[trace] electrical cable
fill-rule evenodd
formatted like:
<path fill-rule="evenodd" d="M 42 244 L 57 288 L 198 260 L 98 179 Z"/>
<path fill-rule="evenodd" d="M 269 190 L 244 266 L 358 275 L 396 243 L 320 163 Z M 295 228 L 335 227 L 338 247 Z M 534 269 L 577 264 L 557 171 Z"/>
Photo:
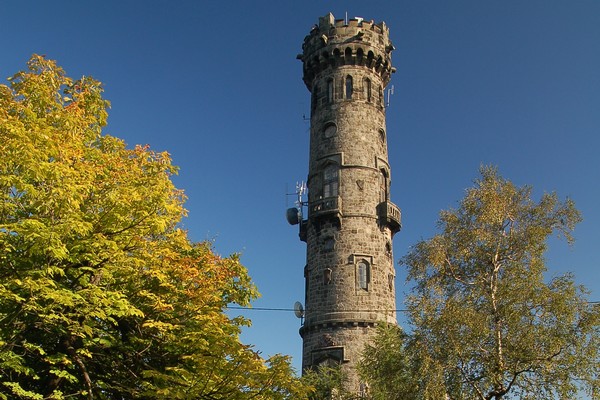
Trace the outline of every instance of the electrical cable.
<path fill-rule="evenodd" d="M 232 310 L 258 311 L 263 311 L 286 312 L 295 312 L 294 308 L 281 308 L 259 307 L 252 307 L 232 306 L 228 306 L 225 308 Z M 378 309 L 376 310 L 370 309 L 364 310 L 340 310 L 337 312 L 407 312 L 410 310 L 404 309 L 382 310 Z M 589 301 L 585 304 L 596 305 L 600 305 L 600 301 Z M 323 311 L 318 309 L 316 310 L 310 310 L 313 311 Z M 330 309 L 326 311 L 331 311 Z"/>

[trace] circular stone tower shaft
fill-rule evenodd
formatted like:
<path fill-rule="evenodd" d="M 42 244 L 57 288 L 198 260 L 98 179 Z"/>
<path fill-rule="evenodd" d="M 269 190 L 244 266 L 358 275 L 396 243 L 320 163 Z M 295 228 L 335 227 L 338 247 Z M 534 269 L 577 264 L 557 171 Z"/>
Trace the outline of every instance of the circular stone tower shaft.
<path fill-rule="evenodd" d="M 392 238 L 400 228 L 400 209 L 390 201 L 391 170 L 388 161 L 384 90 L 392 74 L 391 53 L 394 48 L 390 41 L 388 28 L 382 23 L 377 24 L 359 19 L 337 20 L 330 14 L 322 17 L 304 41 L 303 52 L 297 56 L 303 63 L 303 79 L 311 95 L 310 158 L 308 180 L 308 218 L 300 223 L 300 238 L 307 243 L 307 263 L 305 269 L 305 322 L 299 333 L 303 339 L 303 369 L 312 368 L 324 363 L 340 363 L 347 378 L 346 389 L 359 393 L 367 387 L 358 377 L 355 366 L 366 343 L 373 337 L 375 325 L 379 322 L 396 323 Z"/>

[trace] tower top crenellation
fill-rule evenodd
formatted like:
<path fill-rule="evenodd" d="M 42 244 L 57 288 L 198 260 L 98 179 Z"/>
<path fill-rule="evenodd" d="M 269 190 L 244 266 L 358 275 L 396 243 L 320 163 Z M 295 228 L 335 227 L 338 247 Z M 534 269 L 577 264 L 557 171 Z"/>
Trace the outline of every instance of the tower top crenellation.
<path fill-rule="evenodd" d="M 296 57 L 304 63 L 303 79 L 308 89 L 312 91 L 312 83 L 316 75 L 330 67 L 334 67 L 342 65 L 357 65 L 372 69 L 381 76 L 384 87 L 389 82 L 391 73 L 395 72 L 391 62 L 391 52 L 395 49 L 389 37 L 389 30 L 384 22 L 378 23 L 367 21 L 357 17 L 349 20 L 337 19 L 330 13 L 327 15 L 319 18 L 319 24 L 314 26 L 310 33 L 306 36 L 302 47 L 303 52 Z"/>

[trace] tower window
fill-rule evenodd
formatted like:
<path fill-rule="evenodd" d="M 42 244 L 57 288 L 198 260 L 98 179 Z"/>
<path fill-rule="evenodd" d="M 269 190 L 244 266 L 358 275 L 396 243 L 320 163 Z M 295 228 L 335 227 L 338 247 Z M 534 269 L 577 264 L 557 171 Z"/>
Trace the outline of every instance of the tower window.
<path fill-rule="evenodd" d="M 334 80 L 330 79 L 327 82 L 327 101 L 328 103 L 332 103 L 334 94 L 333 81 Z"/>
<path fill-rule="evenodd" d="M 345 83 L 346 100 L 352 99 L 353 85 L 353 81 L 352 76 L 348 75 L 346 78 Z"/>
<path fill-rule="evenodd" d="M 324 171 L 323 180 L 323 197 L 333 197 L 338 196 L 339 174 L 339 169 L 337 165 L 330 164 L 326 167 Z"/>
<path fill-rule="evenodd" d="M 380 202 L 384 202 L 389 200 L 389 179 L 387 171 L 381 168 L 380 173 Z"/>
<path fill-rule="evenodd" d="M 326 251 L 332 251 L 334 248 L 334 238 L 332 237 L 328 237 L 324 239 L 323 244 L 323 250 Z"/>
<path fill-rule="evenodd" d="M 326 138 L 330 138 L 336 135 L 337 131 L 337 126 L 332 122 L 325 124 L 324 133 L 324 137 Z"/>
<path fill-rule="evenodd" d="M 370 79 L 366 78 L 364 82 L 365 97 L 368 103 L 372 101 L 372 84 Z"/>
<path fill-rule="evenodd" d="M 332 280 L 332 271 L 330 268 L 326 268 L 324 271 L 323 276 L 324 280 L 324 284 L 327 285 L 331 284 Z"/>
<path fill-rule="evenodd" d="M 370 270 L 369 265 L 366 261 L 362 260 L 357 264 L 357 278 L 358 288 L 364 290 L 368 290 L 368 286 L 370 279 Z"/>

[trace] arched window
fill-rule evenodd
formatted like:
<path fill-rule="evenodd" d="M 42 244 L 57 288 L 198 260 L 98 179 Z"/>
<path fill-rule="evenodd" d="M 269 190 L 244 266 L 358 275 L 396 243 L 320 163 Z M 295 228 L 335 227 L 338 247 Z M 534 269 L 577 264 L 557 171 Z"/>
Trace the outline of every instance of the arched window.
<path fill-rule="evenodd" d="M 366 97 L 367 102 L 371 102 L 372 100 L 372 84 L 370 79 L 366 78 L 364 81 L 365 99 Z"/>
<path fill-rule="evenodd" d="M 364 290 L 368 290 L 368 286 L 370 279 L 370 274 L 369 265 L 366 261 L 362 260 L 357 264 L 357 278 L 358 288 Z"/>
<path fill-rule="evenodd" d="M 352 63 L 352 48 L 348 47 L 347 49 L 346 47 L 345 53 L 346 63 L 348 64 Z"/>
<path fill-rule="evenodd" d="M 362 48 L 358 48 L 356 52 L 356 60 L 358 65 L 362 65 L 363 61 L 364 54 L 364 50 Z"/>
<path fill-rule="evenodd" d="M 327 101 L 328 103 L 332 103 L 333 102 L 334 94 L 334 89 L 333 80 L 331 79 L 330 78 L 327 82 Z"/>
<path fill-rule="evenodd" d="M 346 78 L 345 82 L 345 86 L 346 98 L 348 100 L 352 99 L 353 85 L 353 81 L 352 76 L 348 75 Z"/>
<path fill-rule="evenodd" d="M 339 167 L 334 164 L 330 164 L 324 169 L 323 178 L 323 198 L 338 196 L 339 174 Z"/>

